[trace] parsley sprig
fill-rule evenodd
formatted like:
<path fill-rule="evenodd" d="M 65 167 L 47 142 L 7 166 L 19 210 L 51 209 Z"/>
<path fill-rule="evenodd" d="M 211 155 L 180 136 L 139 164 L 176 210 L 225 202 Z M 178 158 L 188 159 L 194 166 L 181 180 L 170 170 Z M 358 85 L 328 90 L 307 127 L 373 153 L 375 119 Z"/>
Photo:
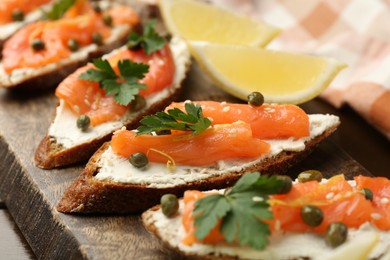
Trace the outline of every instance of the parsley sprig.
<path fill-rule="evenodd" d="M 177 108 L 170 109 L 166 112 L 159 112 L 154 115 L 146 116 L 139 122 L 143 125 L 137 128 L 137 135 L 148 134 L 153 132 L 157 132 L 169 130 L 174 130 L 191 131 L 195 135 L 199 134 L 205 130 L 211 125 L 211 121 L 203 115 L 202 110 L 200 104 L 185 103 L 185 112 Z"/>
<path fill-rule="evenodd" d="M 120 75 L 117 75 L 107 60 L 101 59 L 95 59 L 93 62 L 96 68 L 90 68 L 79 76 L 79 79 L 94 81 L 99 83 L 101 88 L 105 89 L 107 95 L 113 95 L 116 102 L 125 106 L 135 99 L 135 96 L 139 94 L 139 89 L 145 89 L 146 85 L 137 83 L 148 72 L 149 66 L 145 64 L 133 62 L 127 59 L 118 61 L 118 66 Z"/>
<path fill-rule="evenodd" d="M 194 224 L 196 228 L 195 235 L 199 240 L 204 239 L 217 224 L 222 217 L 222 223 L 220 229 L 226 241 L 230 243 L 236 241 L 242 245 L 247 245 L 257 249 L 263 249 L 268 243 L 268 237 L 270 233 L 269 225 L 261 220 L 266 219 L 272 219 L 273 216 L 268 203 L 269 195 L 278 193 L 284 184 L 283 181 L 275 176 L 262 176 L 257 172 L 244 174 L 227 194 L 215 194 L 207 196 L 195 202 L 195 208 L 193 212 L 195 219 Z"/>
<path fill-rule="evenodd" d="M 60 0 L 56 2 L 55 2 L 49 12 L 44 12 L 44 14 L 43 14 L 45 19 L 56 20 L 60 19 L 66 12 L 71 6 L 75 4 L 76 0 Z"/>
<path fill-rule="evenodd" d="M 145 89 L 146 85 L 137 83 L 141 79 L 142 79 L 149 70 L 149 66 L 145 64 L 133 62 L 127 59 L 118 61 L 118 66 L 120 75 L 117 75 L 107 60 L 101 59 L 95 59 L 93 62 L 96 68 L 92 68 L 81 74 L 78 79 L 80 79 L 98 82 L 101 88 L 105 89 L 107 95 L 113 95 L 116 102 L 122 105 L 127 105 L 132 102 L 139 93 L 140 89 Z M 136 33 L 130 33 L 128 47 L 137 48 L 141 47 L 148 55 L 162 48 L 165 44 L 165 40 L 157 34 L 154 28 L 156 21 L 151 21 L 145 25 L 143 35 L 139 35 Z M 75 0 L 61 0 L 61 2 L 73 1 Z"/>
<path fill-rule="evenodd" d="M 128 48 L 132 49 L 136 49 L 140 47 L 142 47 L 146 53 L 147 54 L 149 55 L 158 50 L 162 48 L 165 44 L 166 43 L 163 37 L 162 37 L 156 32 L 155 28 L 156 22 L 155 20 L 152 20 L 145 24 L 143 31 L 143 34 L 141 35 L 135 32 L 130 33 L 129 38 L 129 40 L 127 44 Z"/>

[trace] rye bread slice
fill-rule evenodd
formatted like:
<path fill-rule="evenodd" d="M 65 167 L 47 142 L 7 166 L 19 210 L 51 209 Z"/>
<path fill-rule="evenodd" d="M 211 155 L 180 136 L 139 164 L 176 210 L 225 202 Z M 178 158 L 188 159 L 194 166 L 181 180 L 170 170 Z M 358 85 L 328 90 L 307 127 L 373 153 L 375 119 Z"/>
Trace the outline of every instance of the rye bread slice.
<path fill-rule="evenodd" d="M 158 112 L 162 110 L 174 100 L 178 98 L 182 87 L 182 83 L 190 67 L 191 61 L 189 52 L 184 41 L 177 37 L 173 37 L 170 43 L 176 66 L 175 78 L 173 83 L 156 95 L 160 95 L 158 99 L 152 96 L 153 101 L 149 101 L 149 97 L 147 100 L 147 106 L 140 110 L 130 114 L 128 119 L 124 119 L 124 122 L 117 126 L 102 134 L 98 134 L 91 139 L 65 148 L 64 145 L 53 136 L 49 134 L 50 130 L 40 143 L 35 153 L 35 165 L 40 168 L 47 169 L 58 167 L 65 166 L 79 162 L 88 160 L 104 142 L 109 141 L 113 132 L 124 126 L 127 128 L 132 129 L 137 127 L 140 119 L 146 115 Z M 50 127 L 52 127 L 56 120 L 61 120 L 61 116 L 57 113 Z M 72 123 L 72 127 L 75 127 L 76 119 Z M 62 129 L 65 131 L 69 131 L 69 129 Z"/>
<path fill-rule="evenodd" d="M 133 30 L 138 29 L 128 25 L 121 25 L 113 28 L 112 29 L 113 34 L 100 45 L 92 44 L 79 49 L 78 51 L 72 53 L 70 57 L 35 69 L 19 69 L 15 70 L 9 74 L 5 72 L 0 61 L 0 88 L 15 89 L 41 89 L 52 88 L 64 79 L 68 75 L 81 66 L 92 60 L 105 54 L 116 48 L 120 47 L 127 42 L 129 33 Z M 102 1 L 100 5 L 108 9 L 112 6 L 118 4 L 107 1 Z"/>
<path fill-rule="evenodd" d="M 105 143 L 92 157 L 89 161 L 86 167 L 79 177 L 75 180 L 65 192 L 57 207 L 58 211 L 66 213 L 139 213 L 159 203 L 160 197 L 167 193 L 171 193 L 181 197 L 186 190 L 202 190 L 221 189 L 233 185 L 244 173 L 252 171 L 258 171 L 268 174 L 280 174 L 284 173 L 291 167 L 303 159 L 322 141 L 335 131 L 338 125 L 338 122 L 330 126 L 321 134 L 305 142 L 305 149 L 299 152 L 285 151 L 280 152 L 275 156 L 259 160 L 255 160 L 249 166 L 236 171 L 222 170 L 220 174 L 212 174 L 208 175 L 208 168 L 202 170 L 205 175 L 202 179 L 165 187 L 159 187 L 141 184 L 118 182 L 107 180 L 100 180 L 95 177 L 99 170 L 99 161 L 104 153 L 110 146 L 109 142 Z"/>

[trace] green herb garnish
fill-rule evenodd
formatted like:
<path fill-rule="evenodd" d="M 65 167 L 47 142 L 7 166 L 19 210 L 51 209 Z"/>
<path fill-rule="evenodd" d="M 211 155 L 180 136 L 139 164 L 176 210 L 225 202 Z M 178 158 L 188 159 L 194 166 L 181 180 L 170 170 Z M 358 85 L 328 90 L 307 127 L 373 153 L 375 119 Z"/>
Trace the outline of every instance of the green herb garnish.
<path fill-rule="evenodd" d="M 132 32 L 129 36 L 129 40 L 127 44 L 128 48 L 132 49 L 143 48 L 145 52 L 149 55 L 156 51 L 160 49 L 165 45 L 165 41 L 154 29 L 156 22 L 155 20 L 150 20 L 144 27 L 143 34 L 141 35 L 135 32 Z"/>
<path fill-rule="evenodd" d="M 220 230 L 226 241 L 230 243 L 236 241 L 242 245 L 247 245 L 257 249 L 263 249 L 268 243 L 268 237 L 270 233 L 269 225 L 261 220 L 266 219 L 272 219 L 273 216 L 268 203 L 269 195 L 278 193 L 283 185 L 283 181 L 275 176 L 262 176 L 257 172 L 244 174 L 227 194 L 215 194 L 207 196 L 195 202 L 195 208 L 193 212 L 195 219 L 194 224 L 196 228 L 195 235 L 199 240 L 204 239 L 217 224 L 222 217 L 222 222 Z"/>
<path fill-rule="evenodd" d="M 113 95 L 116 102 L 122 105 L 127 106 L 131 101 L 135 99 L 135 96 L 139 94 L 139 89 L 145 89 L 146 85 L 137 83 L 148 72 L 149 66 L 145 64 L 133 62 L 127 59 L 118 61 L 118 66 L 120 75 L 117 75 L 107 60 L 99 59 L 95 59 L 93 62 L 97 69 L 93 68 L 89 69 L 80 75 L 79 79 L 94 81 L 99 83 L 101 88 L 105 90 L 107 95 Z"/>
<path fill-rule="evenodd" d="M 153 132 L 157 132 L 169 130 L 174 130 L 191 131 L 195 135 L 199 134 L 205 130 L 211 125 L 211 121 L 207 118 L 203 116 L 202 109 L 199 104 L 194 105 L 193 103 L 185 103 L 185 107 L 186 113 L 181 110 L 177 108 L 170 109 L 166 112 L 159 112 L 154 115 L 146 116 L 139 122 L 143 125 L 137 128 L 137 135 L 148 134 Z"/>
<path fill-rule="evenodd" d="M 60 19 L 66 12 L 71 6 L 75 4 L 76 0 L 60 0 L 53 4 L 53 5 L 50 11 L 48 12 L 43 11 L 43 15 L 45 19 L 56 20 Z"/>

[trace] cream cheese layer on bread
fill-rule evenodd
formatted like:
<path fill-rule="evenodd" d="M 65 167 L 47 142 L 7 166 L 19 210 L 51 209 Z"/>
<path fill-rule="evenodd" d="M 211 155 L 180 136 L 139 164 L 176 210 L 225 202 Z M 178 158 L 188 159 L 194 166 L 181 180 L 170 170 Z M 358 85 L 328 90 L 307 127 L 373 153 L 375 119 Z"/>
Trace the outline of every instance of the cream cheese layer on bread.
<path fill-rule="evenodd" d="M 76 123 L 78 116 L 69 109 L 61 99 L 56 111 L 56 116 L 49 129 L 48 134 L 52 141 L 59 145 L 64 149 L 68 149 L 107 135 L 120 128 L 144 113 L 147 109 L 157 104 L 162 100 L 170 96 L 174 93 L 181 87 L 181 83 L 184 79 L 190 63 L 190 56 L 185 42 L 181 39 L 177 37 L 173 37 L 169 43 L 175 64 L 175 73 L 173 83 L 161 91 L 151 95 L 146 98 L 146 104 L 145 108 L 135 112 L 131 111 L 128 112 L 118 120 L 104 123 L 90 128 L 87 132 L 83 132 L 77 127 Z M 118 50 L 106 55 L 109 56 Z"/>
<path fill-rule="evenodd" d="M 380 231 L 368 223 L 363 224 L 359 229 L 349 229 L 347 241 L 345 243 L 334 249 L 325 244 L 324 237 L 313 233 L 301 233 L 275 232 L 271 234 L 268 246 L 263 250 L 257 250 L 250 247 L 245 247 L 237 245 L 222 243 L 214 245 L 196 243 L 190 246 L 186 245 L 181 242 L 185 236 L 184 230 L 182 226 L 181 212 L 183 209 L 183 203 L 181 200 L 178 214 L 171 218 L 167 218 L 160 209 L 156 210 L 149 210 L 142 215 L 145 226 L 152 230 L 161 239 L 171 247 L 176 249 L 187 255 L 207 256 L 211 259 L 223 259 L 230 256 L 234 259 L 251 259 L 274 260 L 298 259 L 389 259 L 390 237 L 390 232 Z M 369 252 L 369 256 L 366 258 L 364 254 Z"/>
<path fill-rule="evenodd" d="M 101 181 L 109 181 L 142 185 L 148 188 L 168 188 L 186 184 L 208 178 L 212 176 L 218 176 L 230 173 L 240 172 L 267 161 L 273 159 L 283 152 L 303 152 L 306 148 L 305 143 L 323 134 L 329 129 L 335 129 L 339 123 L 339 117 L 332 115 L 309 115 L 310 129 L 310 136 L 299 139 L 295 139 L 263 140 L 271 144 L 270 151 L 258 158 L 246 159 L 232 159 L 219 161 L 211 167 L 198 167 L 177 165 L 172 173 L 165 164 L 157 163 L 149 163 L 146 169 L 138 169 L 132 166 L 127 159 L 115 154 L 110 147 L 102 154 L 98 162 L 98 166 L 99 170 L 94 178 Z"/>
<path fill-rule="evenodd" d="M 118 47 L 116 44 L 124 40 L 133 27 L 127 24 L 122 24 L 112 28 L 110 37 L 104 40 L 102 45 L 95 44 L 95 43 L 85 46 L 74 52 L 68 57 L 46 65 L 36 68 L 22 68 L 16 69 L 9 73 L 6 72 L 1 62 L 0 63 L 0 87 L 11 88 L 31 79 L 37 78 L 41 76 L 48 75 L 53 72 L 57 72 L 71 65 L 80 63 L 85 63 L 89 60 L 89 56 L 94 53 L 97 53 L 105 49 L 106 46 L 111 46 L 110 50 L 114 47 Z M 98 5 L 104 10 L 111 8 L 114 4 L 107 1 L 102 1 Z M 67 76 L 66 72 L 62 77 Z M 108 50 L 102 53 L 107 53 Z"/>

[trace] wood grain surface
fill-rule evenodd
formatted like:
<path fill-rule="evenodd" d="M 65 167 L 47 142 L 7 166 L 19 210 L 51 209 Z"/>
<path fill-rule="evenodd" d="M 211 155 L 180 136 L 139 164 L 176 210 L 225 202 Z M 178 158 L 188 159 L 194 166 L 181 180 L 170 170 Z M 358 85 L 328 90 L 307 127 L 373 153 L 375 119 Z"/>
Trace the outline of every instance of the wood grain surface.
<path fill-rule="evenodd" d="M 49 91 L 33 92 L 10 91 L 0 90 L 0 157 L 3 161 L 0 165 L 0 196 L 7 206 L 10 213 L 37 257 L 47 259 L 180 259 L 178 255 L 166 248 L 155 238 L 144 229 L 138 215 L 117 215 L 113 216 L 91 215 L 86 216 L 74 215 L 65 215 L 56 211 L 55 206 L 70 183 L 81 171 L 84 164 L 75 165 L 71 167 L 47 171 L 35 167 L 33 163 L 34 152 L 40 140 L 46 133 L 54 114 L 55 105 L 57 101 L 53 94 L 55 89 Z M 318 147 L 316 151 L 300 165 L 290 170 L 290 174 L 294 176 L 303 169 L 313 168 L 323 171 L 324 175 L 328 177 L 339 173 L 343 173 L 350 177 L 356 174 L 369 174 L 365 169 L 340 149 L 331 141 L 326 141 Z M 192 68 L 186 81 L 183 93 L 180 99 L 230 101 L 238 101 L 214 86 L 195 63 Z"/>

